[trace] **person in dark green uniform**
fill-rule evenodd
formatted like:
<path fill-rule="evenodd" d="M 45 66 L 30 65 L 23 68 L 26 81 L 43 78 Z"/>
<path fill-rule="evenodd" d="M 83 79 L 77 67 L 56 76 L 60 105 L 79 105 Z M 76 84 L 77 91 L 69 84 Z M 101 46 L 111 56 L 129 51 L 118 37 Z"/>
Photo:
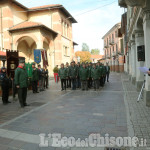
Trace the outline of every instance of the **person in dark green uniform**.
<path fill-rule="evenodd" d="M 69 66 L 70 68 L 68 61 L 66 64 L 67 75 L 66 84 L 67 88 L 71 88 L 71 80 L 69 76 Z"/>
<path fill-rule="evenodd" d="M 105 72 L 104 68 L 100 62 L 99 64 L 99 68 L 101 73 L 100 80 L 100 86 L 103 87 L 104 85 L 104 76 Z"/>
<path fill-rule="evenodd" d="M 66 90 L 66 79 L 68 75 L 67 74 L 67 70 L 68 69 L 64 68 L 64 64 L 61 64 L 61 67 L 58 72 L 58 76 L 60 77 L 61 81 L 61 88 L 62 92 L 64 90 Z"/>
<path fill-rule="evenodd" d="M 86 69 L 86 66 L 83 62 L 82 67 L 81 69 L 80 67 L 79 73 L 81 81 L 81 89 L 84 90 L 88 90 L 88 85 L 89 75 L 89 71 L 87 67 Z"/>
<path fill-rule="evenodd" d="M 75 62 L 73 62 L 72 61 L 71 66 L 69 69 L 69 76 L 71 80 L 72 84 L 72 90 L 76 90 L 76 85 L 77 71 L 77 67 L 75 66 Z"/>
<path fill-rule="evenodd" d="M 26 103 L 27 93 L 28 81 L 28 77 L 27 72 L 24 67 L 25 67 L 25 61 L 21 60 L 19 61 L 19 65 L 18 67 L 15 71 L 15 84 L 18 89 L 18 96 L 20 104 L 22 108 L 26 106 L 30 106 Z"/>
<path fill-rule="evenodd" d="M 92 79 L 91 75 L 92 63 L 90 62 L 88 67 L 89 73 L 88 88 L 92 88 Z"/>
<path fill-rule="evenodd" d="M 97 66 L 96 68 L 96 64 L 93 64 L 93 68 L 91 70 L 91 76 L 93 80 L 94 84 L 94 89 L 95 91 L 99 89 L 99 80 L 101 75 L 100 70 Z"/>
<path fill-rule="evenodd" d="M 81 81 L 79 72 L 81 67 L 80 64 L 80 62 L 78 62 L 77 65 L 77 85 L 76 83 L 77 88 L 81 88 Z"/>
<path fill-rule="evenodd" d="M 35 63 L 32 63 L 32 77 L 31 75 L 32 89 L 33 93 L 39 93 L 38 90 L 38 84 L 39 76 L 39 72 L 37 68 L 35 67 Z"/>

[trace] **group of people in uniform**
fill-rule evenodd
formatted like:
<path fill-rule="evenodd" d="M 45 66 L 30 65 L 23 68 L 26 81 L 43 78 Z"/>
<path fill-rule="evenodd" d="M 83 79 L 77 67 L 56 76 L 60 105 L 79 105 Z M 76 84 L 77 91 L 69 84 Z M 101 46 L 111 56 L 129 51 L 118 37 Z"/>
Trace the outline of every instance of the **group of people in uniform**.
<path fill-rule="evenodd" d="M 41 65 L 38 65 L 38 68 L 36 68 L 35 63 L 32 63 L 32 74 L 31 79 L 29 79 L 27 71 L 25 68 L 25 62 L 24 60 L 20 60 L 19 62 L 19 66 L 16 68 L 15 72 L 14 81 L 13 79 L 16 88 L 17 88 L 18 97 L 20 104 L 20 105 L 23 109 L 26 106 L 30 106 L 26 103 L 27 93 L 27 89 L 30 83 L 28 82 L 31 81 L 32 89 L 33 93 L 38 93 L 44 91 L 47 87 L 48 89 L 48 71 L 47 67 L 41 68 Z M 0 82 L 2 93 L 2 100 L 4 105 L 5 105 L 11 102 L 9 100 L 8 102 L 9 94 L 9 85 L 10 80 L 7 75 L 7 69 L 4 67 L 1 68 L 0 77 Z"/>
<path fill-rule="evenodd" d="M 66 63 L 66 67 L 64 64 L 61 64 L 61 67 L 58 72 L 58 76 L 60 77 L 61 81 L 61 90 L 66 90 L 66 88 L 72 88 L 72 90 L 76 90 L 76 88 L 80 88 L 83 90 L 87 90 L 93 88 L 94 88 L 95 91 L 99 89 L 100 86 L 103 87 L 105 83 L 105 81 L 109 82 L 110 67 L 109 67 L 107 63 L 105 67 L 101 62 L 93 63 L 81 63 L 83 64 L 78 63 L 77 64 L 73 61 L 69 66 L 69 63 Z"/>
<path fill-rule="evenodd" d="M 72 88 L 72 90 L 76 90 L 76 88 L 80 88 L 83 90 L 87 90 L 93 88 L 95 89 L 93 90 L 98 90 L 100 86 L 104 86 L 106 79 L 108 83 L 109 82 L 109 78 L 110 68 L 107 63 L 105 67 L 101 62 L 95 63 L 81 63 L 83 64 L 77 63 L 77 64 L 73 61 L 70 65 L 67 62 L 65 67 L 64 64 L 61 64 L 61 68 L 59 69 L 58 74 L 61 80 L 61 90 L 66 90 L 66 88 Z M 27 93 L 27 89 L 29 85 L 29 79 L 27 71 L 25 68 L 25 61 L 21 60 L 19 62 L 19 66 L 16 68 L 15 73 L 14 80 L 15 86 L 17 89 L 19 102 L 21 107 L 23 108 L 26 106 L 30 106 L 26 103 Z M 30 81 L 31 81 L 32 89 L 33 93 L 35 94 L 44 91 L 47 87 L 48 89 L 48 70 L 46 67 L 42 68 L 40 64 L 36 69 L 36 64 L 32 62 L 32 75 Z M 7 69 L 4 67 L 1 68 L 0 77 L 0 83 L 2 91 L 2 100 L 4 105 L 5 105 L 11 102 L 8 100 L 9 96 L 9 90 L 10 80 L 7 76 Z"/>

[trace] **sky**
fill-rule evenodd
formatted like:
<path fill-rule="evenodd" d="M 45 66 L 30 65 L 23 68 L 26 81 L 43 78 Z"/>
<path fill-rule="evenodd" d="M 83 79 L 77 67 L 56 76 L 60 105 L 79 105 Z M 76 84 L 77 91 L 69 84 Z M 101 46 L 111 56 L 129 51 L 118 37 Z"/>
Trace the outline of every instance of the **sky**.
<path fill-rule="evenodd" d="M 19 2 L 28 7 L 40 6 L 44 5 L 53 4 L 62 4 L 72 15 L 77 21 L 79 23 L 73 24 L 73 38 L 74 42 L 78 43 L 79 45 L 75 47 L 75 51 L 79 51 L 82 50 L 82 43 L 87 43 L 88 47 L 89 45 L 90 50 L 96 48 L 100 49 L 100 53 L 103 54 L 103 42 L 102 38 L 116 23 L 121 22 L 121 14 L 123 14 L 123 9 L 118 6 L 118 0 L 16 0 Z"/>

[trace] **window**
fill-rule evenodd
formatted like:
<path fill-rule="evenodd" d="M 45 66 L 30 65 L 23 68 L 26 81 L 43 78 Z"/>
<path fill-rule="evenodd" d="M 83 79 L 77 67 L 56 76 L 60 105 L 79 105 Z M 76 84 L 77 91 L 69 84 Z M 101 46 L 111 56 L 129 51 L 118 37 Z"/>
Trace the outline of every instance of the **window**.
<path fill-rule="evenodd" d="M 112 43 L 114 40 L 114 34 L 112 34 Z"/>
<path fill-rule="evenodd" d="M 66 22 L 62 20 L 62 35 L 68 37 L 69 26 Z"/>
<path fill-rule="evenodd" d="M 64 56 L 69 56 L 69 47 L 65 46 L 63 46 Z"/>
<path fill-rule="evenodd" d="M 115 37 L 118 37 L 118 33 L 119 32 L 115 31 Z"/>

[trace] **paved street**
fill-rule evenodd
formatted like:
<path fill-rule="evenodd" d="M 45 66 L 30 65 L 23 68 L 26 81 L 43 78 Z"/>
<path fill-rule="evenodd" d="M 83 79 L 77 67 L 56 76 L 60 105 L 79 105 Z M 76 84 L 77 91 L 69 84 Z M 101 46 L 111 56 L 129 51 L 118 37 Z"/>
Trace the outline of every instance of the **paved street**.
<path fill-rule="evenodd" d="M 34 95 L 29 91 L 28 98 L 28 103 L 32 105 L 26 109 L 21 109 L 16 101 L 11 104 L 7 106 L 0 105 L 0 116 L 1 114 L 0 123 L 1 121 L 0 130 L 0 150 L 13 150 L 13 149 L 17 150 L 21 149 L 22 150 L 61 150 L 60 148 L 55 148 L 51 147 L 45 148 L 39 148 L 39 133 L 45 133 L 46 135 L 50 133 L 60 133 L 64 136 L 84 139 L 88 137 L 91 133 L 99 133 L 103 136 L 107 133 L 111 136 L 120 137 L 118 136 L 125 137 L 131 134 L 131 136 L 135 135 L 139 137 L 144 137 L 149 139 L 150 135 L 150 128 L 148 124 L 150 120 L 148 117 L 150 111 L 149 107 L 145 109 L 142 100 L 138 105 L 136 102 L 136 98 L 138 93 L 135 90 L 134 86 L 131 86 L 128 77 L 124 73 L 121 77 L 121 74 L 113 73 L 110 78 L 110 82 L 105 84 L 107 85 L 103 88 L 96 92 L 92 90 L 83 92 L 79 90 L 75 91 L 70 90 L 61 92 L 60 89 L 60 83 L 56 84 L 52 81 L 50 81 L 50 88 L 44 92 Z M 75 150 L 80 148 L 66 148 L 70 150 Z M 91 149 L 97 150 L 101 148 L 88 148 Z M 145 117 L 145 119 L 141 119 L 140 116 Z M 136 114 L 140 112 L 140 115 Z M 143 109 L 145 110 L 143 113 Z M 62 150 L 66 150 L 65 148 Z"/>

